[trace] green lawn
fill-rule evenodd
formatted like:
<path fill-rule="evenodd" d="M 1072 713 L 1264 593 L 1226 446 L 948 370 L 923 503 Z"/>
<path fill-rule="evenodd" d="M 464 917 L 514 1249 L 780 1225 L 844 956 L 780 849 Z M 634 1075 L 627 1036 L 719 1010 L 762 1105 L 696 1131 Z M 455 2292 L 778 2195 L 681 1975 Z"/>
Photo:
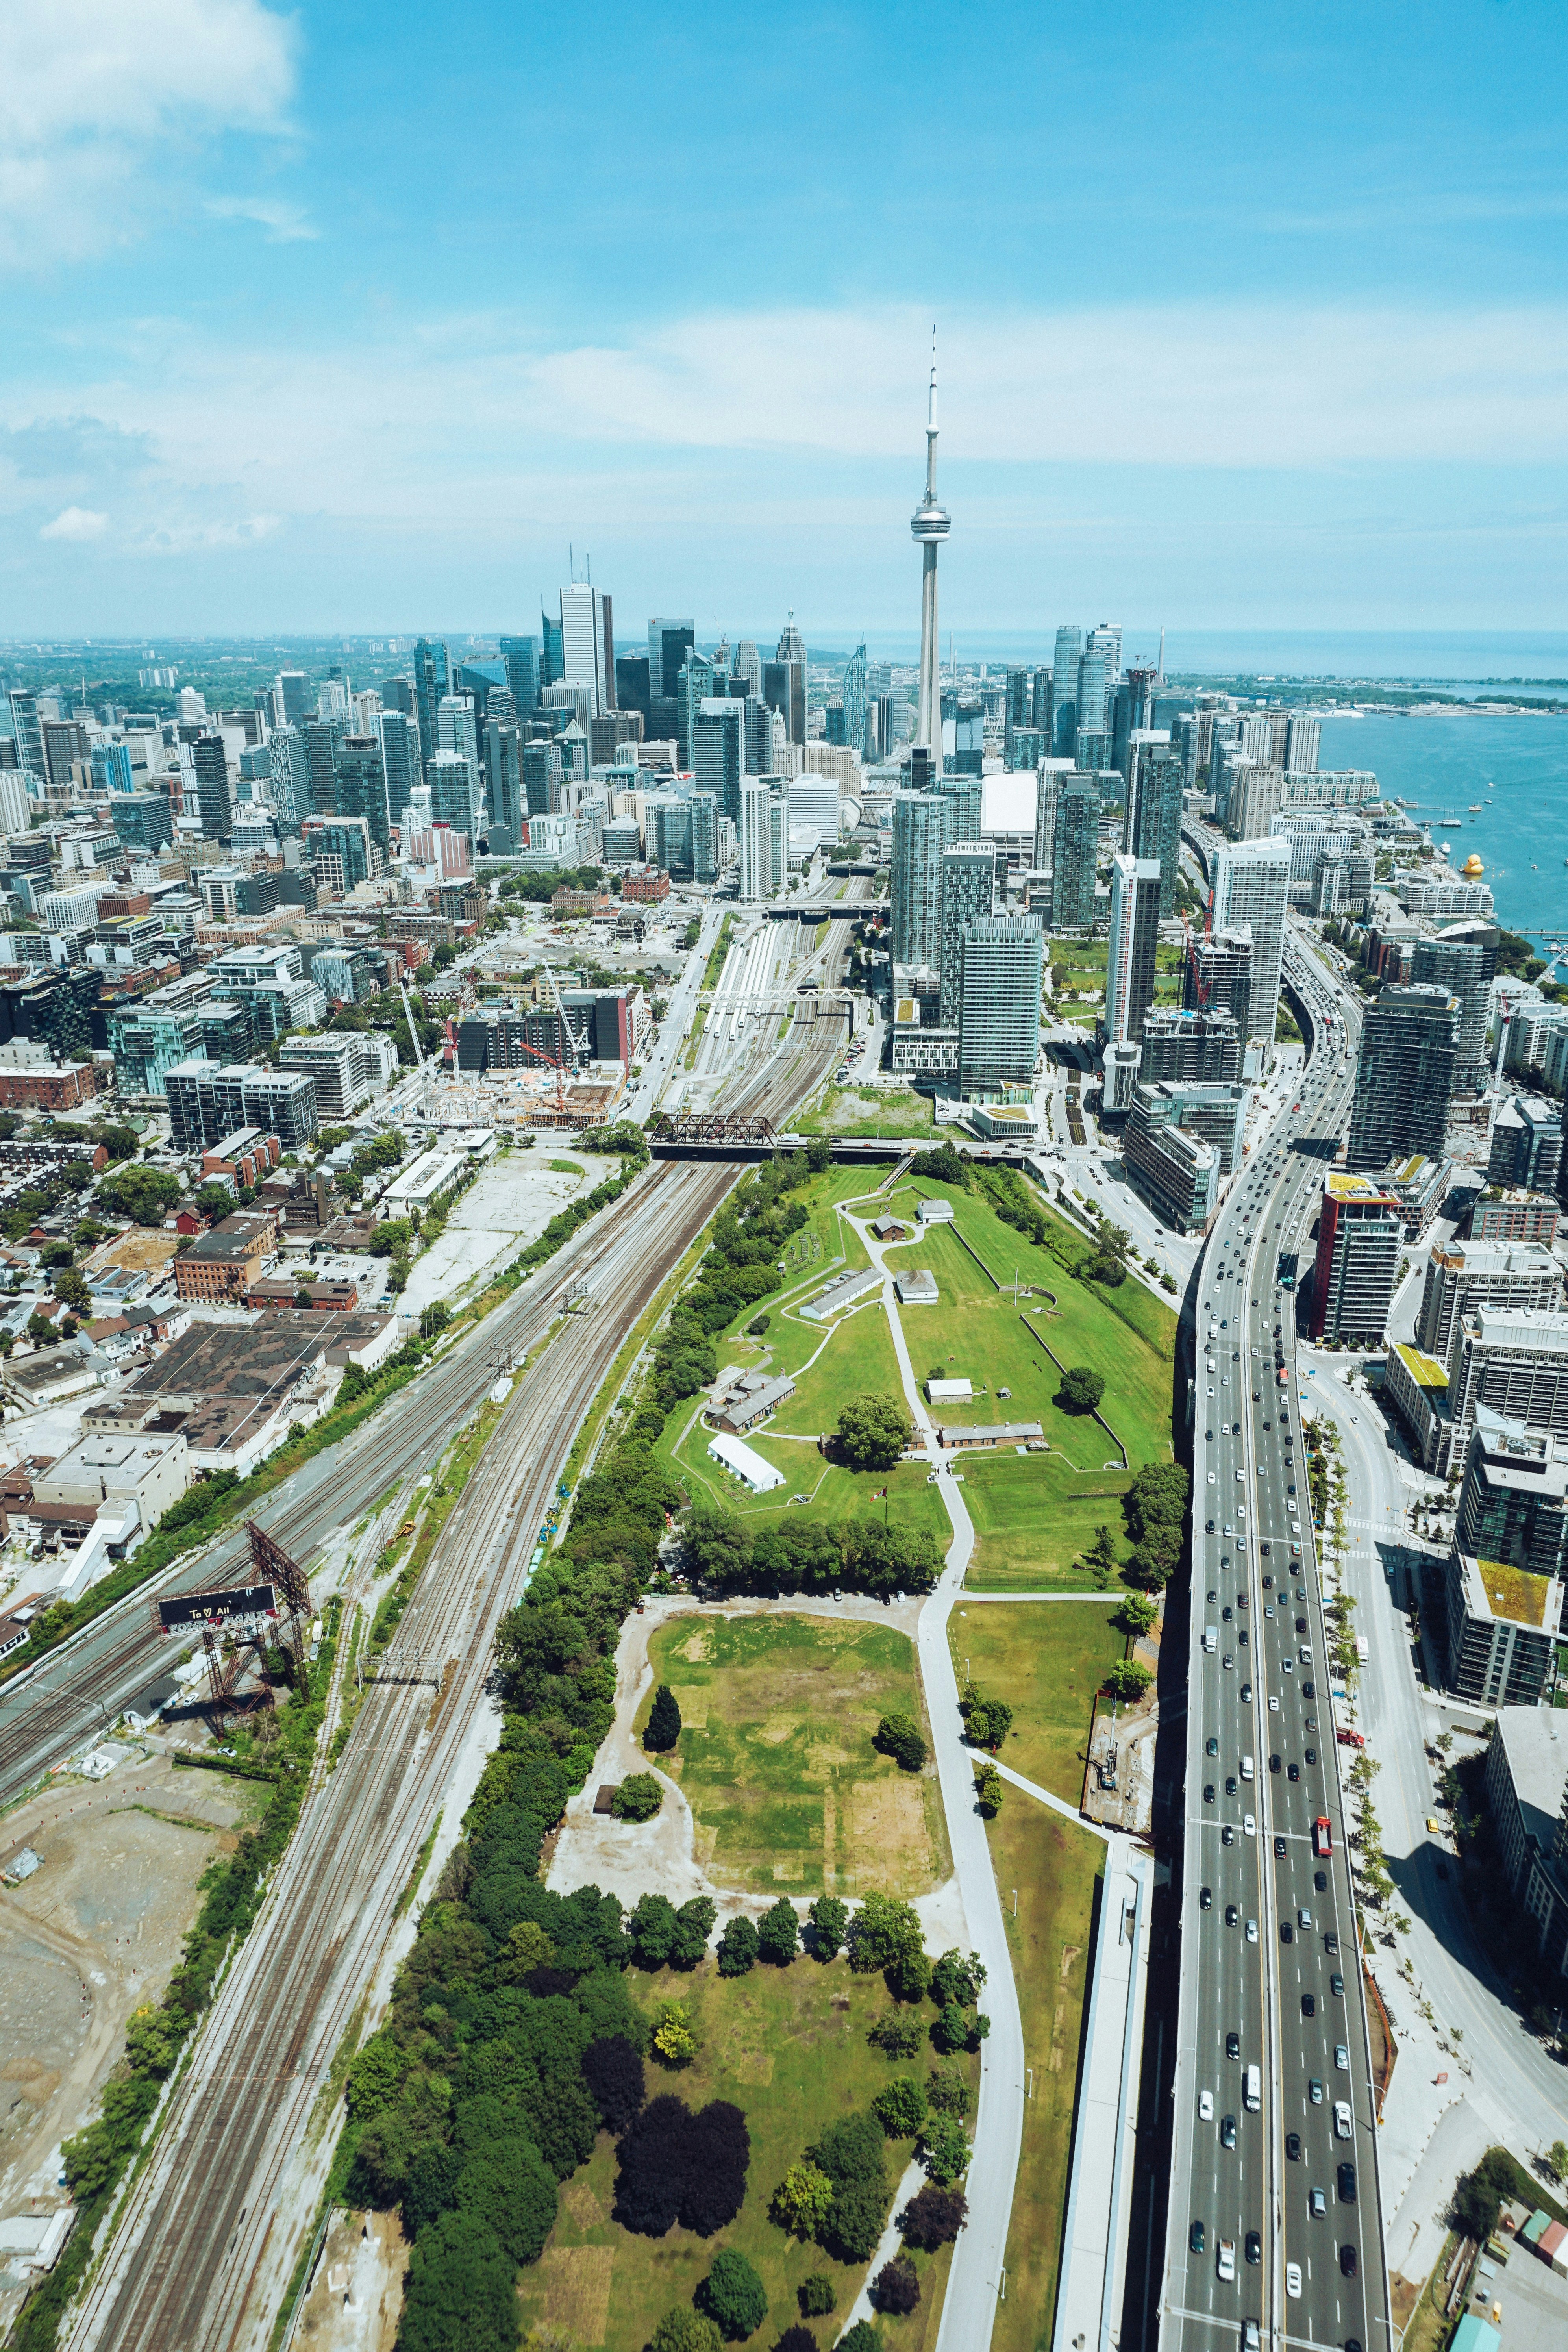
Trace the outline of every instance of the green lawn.
<path fill-rule="evenodd" d="M 1026 1777 L 1075 1806 L 1079 1801 L 1095 1694 L 1109 1666 L 1125 1654 L 1125 1638 L 1112 1627 L 1113 1601 L 994 1604 L 954 1611 L 949 1623 L 950 1645 L 961 1689 L 968 1674 L 978 1686 L 1013 1706 L 1016 1721 L 1002 1751 L 1005 1761 Z"/>
<path fill-rule="evenodd" d="M 736 2221 L 707 2241 L 677 2225 L 660 2241 L 633 2235 L 612 2220 L 616 2157 L 609 2135 L 601 2134 L 592 2161 L 563 2191 L 560 2211 L 541 2262 L 520 2274 L 519 2315 L 524 2331 L 549 2326 L 580 2352 L 640 2352 L 666 2311 L 689 2305 L 721 2248 L 744 2252 L 763 2278 L 771 2306 L 763 2327 L 751 2341 L 762 2352 L 798 2316 L 796 2289 L 812 2272 L 827 2273 L 838 2288 L 837 2317 L 812 2323 L 821 2343 L 831 2342 L 862 2283 L 863 2270 L 837 2263 L 818 2248 L 786 2236 L 767 2216 L 772 2195 L 786 2168 L 830 2122 L 868 2107 L 874 2095 L 899 2073 L 924 2078 L 931 2055 L 895 2066 L 867 2042 L 868 2027 L 892 2005 L 880 1978 L 854 1977 L 842 1958 L 825 1967 L 801 1957 L 785 1970 L 759 1967 L 742 1979 L 723 1980 L 710 1959 L 691 1976 L 666 1972 L 633 1979 L 637 1996 L 649 2009 L 667 1997 L 689 2003 L 701 2047 L 691 2066 L 674 2074 L 648 2063 L 649 2096 L 670 2089 L 695 2108 L 717 2097 L 742 2108 L 752 2140 L 747 2197 Z M 910 2318 L 878 2323 L 889 2352 L 924 2352 L 934 2344 L 951 2253 L 914 2256 L 923 2284 L 921 2305 Z M 888 2147 L 889 2177 L 896 2181 L 911 2150 L 907 2141 Z M 978 2061 L 957 2061 L 973 2084 Z"/>
<path fill-rule="evenodd" d="M 823 1348 L 824 1326 L 784 1320 L 775 1329 L 779 1343 L 769 1370 L 787 1370 L 798 1379 L 796 1391 L 768 1425 L 778 1432 L 805 1432 L 814 1434 L 835 1428 L 843 1402 L 854 1396 L 879 1391 L 903 1402 L 902 1385 L 885 1308 L 879 1297 L 837 1318 Z M 821 1349 L 809 1370 L 795 1371 Z"/>
<path fill-rule="evenodd" d="M 1105 1850 L 1100 1840 L 1011 1790 L 987 1832 L 1013 1958 L 1024 2032 L 1026 2064 L 1033 2069 L 1033 2098 L 1026 2102 L 1022 2147 L 1006 2245 L 1006 2296 L 997 2306 L 991 2340 L 993 2352 L 1043 2352 L 1051 2343 L 1064 2224 L 1095 1888 Z"/>
<path fill-rule="evenodd" d="M 851 1085 L 842 1088 L 829 1086 L 820 1103 L 795 1121 L 796 1132 L 871 1138 L 912 1136 L 934 1128 L 932 1097 L 908 1089 Z"/>
<path fill-rule="evenodd" d="M 749 1519 L 765 1520 L 786 1513 L 834 1524 L 849 1517 L 870 1516 L 932 1530 L 946 1542 L 952 1532 L 947 1513 L 922 1462 L 900 1463 L 890 1473 L 855 1473 L 826 1462 L 814 1444 L 765 1431 L 750 1433 L 745 1442 L 785 1474 L 785 1486 L 755 1496 L 706 1455 L 710 1435 L 700 1420 L 682 1436 L 694 1399 L 669 1421 L 655 1449 L 693 1502 L 726 1509 Z M 797 1492 L 811 1497 L 805 1505 L 795 1505 L 790 1498 Z"/>
<path fill-rule="evenodd" d="M 685 1725 L 677 1751 L 666 1761 L 693 1809 L 698 1860 L 717 1885 L 770 1895 L 862 1894 L 871 1888 L 906 1897 L 928 1892 L 948 1877 L 951 1862 L 935 1767 L 908 1774 L 871 1745 L 879 1717 L 897 1711 L 927 1721 L 914 1647 L 906 1635 L 885 1624 L 793 1614 L 733 1616 L 679 1616 L 654 1632 L 648 1648 L 657 1680 L 672 1685 Z M 637 1722 L 639 1731 L 652 1697 L 651 1688 Z"/>
<path fill-rule="evenodd" d="M 965 1580 L 969 1589 L 988 1591 L 1092 1591 L 1098 1580 L 1083 1563 L 1100 1525 L 1108 1525 L 1119 1544 L 1125 1545 L 1121 1498 L 1131 1479 L 1118 1471 L 1081 1478 L 1070 1470 L 1064 1454 L 1018 1456 L 1010 1453 L 963 1457 L 964 1497 L 978 1538 Z"/>

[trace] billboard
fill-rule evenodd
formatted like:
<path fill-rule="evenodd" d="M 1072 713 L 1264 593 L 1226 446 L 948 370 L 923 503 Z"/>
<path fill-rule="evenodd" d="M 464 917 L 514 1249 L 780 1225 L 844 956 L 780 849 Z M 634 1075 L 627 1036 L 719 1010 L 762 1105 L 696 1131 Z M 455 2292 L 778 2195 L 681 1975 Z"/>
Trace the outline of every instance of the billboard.
<path fill-rule="evenodd" d="M 158 1600 L 159 1630 L 165 1634 L 205 1627 L 226 1630 L 258 1632 L 278 1620 L 278 1603 L 275 1587 L 268 1582 L 223 1590 L 181 1593 Z"/>

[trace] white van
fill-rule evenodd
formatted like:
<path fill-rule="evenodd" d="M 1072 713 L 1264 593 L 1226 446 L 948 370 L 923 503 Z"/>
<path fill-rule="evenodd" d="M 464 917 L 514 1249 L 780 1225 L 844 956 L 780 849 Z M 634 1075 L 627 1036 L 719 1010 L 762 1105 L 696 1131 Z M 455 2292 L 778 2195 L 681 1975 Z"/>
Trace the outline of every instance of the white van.
<path fill-rule="evenodd" d="M 1215 1652 L 1217 1644 L 1217 1628 L 1212 1625 L 1205 1627 L 1203 1638 L 1203 1649 L 1207 1654 L 1212 1654 Z"/>
<path fill-rule="evenodd" d="M 1251 2113 L 1260 2110 L 1260 2074 L 1258 2066 L 1255 2063 L 1247 2066 L 1246 2070 L 1244 2102 L 1246 2109 Z"/>
<path fill-rule="evenodd" d="M 1241 1759 L 1240 1772 L 1242 1780 L 1249 1782 L 1255 1779 L 1254 1759 L 1252 1754 L 1244 1754 Z"/>

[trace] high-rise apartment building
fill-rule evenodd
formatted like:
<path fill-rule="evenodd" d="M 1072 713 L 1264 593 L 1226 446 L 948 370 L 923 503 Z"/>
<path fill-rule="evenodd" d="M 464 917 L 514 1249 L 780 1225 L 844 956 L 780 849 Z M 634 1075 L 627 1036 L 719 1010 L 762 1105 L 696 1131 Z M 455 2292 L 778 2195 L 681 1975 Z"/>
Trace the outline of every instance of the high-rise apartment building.
<path fill-rule="evenodd" d="M 959 1089 L 965 1096 L 984 1094 L 1011 1084 L 1032 1085 L 1038 1061 L 1043 935 L 1037 920 L 1030 917 L 994 914 L 974 916 L 964 927 L 962 946 L 962 978 L 959 1011 Z"/>
<path fill-rule="evenodd" d="M 677 681 L 676 711 L 677 758 L 682 771 L 689 771 L 693 766 L 697 715 L 705 700 L 728 698 L 720 692 L 726 680 L 714 663 L 693 648 L 688 650 Z"/>
<path fill-rule="evenodd" d="M 1090 931 L 1094 921 L 1100 796 L 1095 777 L 1074 769 L 1064 774 L 1057 789 L 1051 864 L 1053 872 L 1052 929 Z"/>
<path fill-rule="evenodd" d="M 299 725 L 306 717 L 313 715 L 305 674 L 300 670 L 284 670 L 278 674 L 275 691 L 276 724 L 282 726 Z"/>
<path fill-rule="evenodd" d="M 1227 1011 L 1198 1012 L 1166 1006 L 1152 1008 L 1144 1016 L 1139 1041 L 1138 1076 L 1148 1085 L 1168 1082 L 1179 1085 L 1232 1083 L 1240 1076 L 1241 1041 L 1237 1021 Z M 1108 1050 L 1107 1070 L 1112 1066 Z"/>
<path fill-rule="evenodd" d="M 1314 773 L 1319 767 L 1321 730 L 1320 721 L 1316 717 L 1294 712 L 1289 714 L 1284 762 L 1287 771 L 1294 774 Z"/>
<path fill-rule="evenodd" d="M 1327 1178 L 1321 1196 L 1318 1240 L 1309 1311 L 1309 1328 L 1314 1339 L 1354 1339 L 1375 1342 L 1384 1333 L 1398 1271 L 1404 1235 L 1399 1199 L 1367 1178 L 1336 1171 Z"/>
<path fill-rule="evenodd" d="M 491 856 L 517 855 L 526 839 L 527 800 L 522 764 L 524 739 L 519 723 L 490 721 L 487 729 L 487 762 L 489 803 L 488 835 Z"/>
<path fill-rule="evenodd" d="M 863 758 L 867 749 L 868 693 L 867 680 L 868 667 L 865 645 L 862 641 L 846 665 L 842 682 L 845 740 L 847 747 Z"/>
<path fill-rule="evenodd" d="M 1211 892 L 1211 929 L 1215 932 L 1241 924 L 1249 925 L 1252 937 L 1252 961 L 1245 1035 L 1273 1038 L 1279 1000 L 1289 883 L 1290 847 L 1287 840 L 1271 838 L 1222 845 L 1215 855 Z"/>
<path fill-rule="evenodd" d="M 690 868 L 694 881 L 700 885 L 710 885 L 717 881 L 721 868 L 719 840 L 720 809 L 717 795 L 697 789 L 691 793 L 689 804 L 690 816 Z"/>
<path fill-rule="evenodd" d="M 755 772 L 747 757 L 744 701 L 711 697 L 702 699 L 693 719 L 691 766 L 698 788 L 715 796 L 721 813 L 740 824 L 742 781 Z"/>
<path fill-rule="evenodd" d="M 337 810 L 341 814 L 363 818 L 368 834 L 384 859 L 390 855 L 390 824 L 389 798 L 381 743 L 377 736 L 344 736 L 338 747 L 336 763 Z"/>
<path fill-rule="evenodd" d="M 1562 1119 L 1558 1105 L 1535 1097 L 1515 1096 L 1510 1101 L 1499 1103 L 1493 1113 L 1487 1175 L 1489 1185 L 1524 1189 L 1538 1193 L 1552 1193 L 1557 1186 L 1562 1155 Z"/>
<path fill-rule="evenodd" d="M 451 667 L 447 646 L 444 641 L 427 641 L 422 638 L 416 642 L 414 654 L 414 691 L 423 761 L 427 764 L 440 747 L 437 717 L 441 703 L 451 692 Z"/>
<path fill-rule="evenodd" d="M 659 618 L 648 621 L 649 695 L 651 699 L 674 699 L 678 694 L 680 672 L 695 645 L 693 620 Z"/>
<path fill-rule="evenodd" d="M 536 635 L 500 636 L 499 650 L 513 700 L 514 716 L 524 723 L 538 707 L 541 690 L 540 671 L 540 642 Z"/>
<path fill-rule="evenodd" d="M 1131 780 L 1129 787 L 1131 849 L 1136 857 L 1157 861 L 1161 870 L 1160 909 L 1162 919 L 1170 919 L 1175 910 L 1185 769 L 1180 753 L 1171 748 L 1169 735 L 1140 731 L 1128 749 Z"/>
<path fill-rule="evenodd" d="M 426 766 L 432 824 L 443 824 L 466 834 L 471 844 L 476 835 L 477 782 L 474 768 L 467 757 L 456 751 L 438 750 Z"/>
<path fill-rule="evenodd" d="M 423 782 L 423 770 L 416 723 L 400 710 L 383 710 L 376 723 L 380 740 L 390 823 L 402 825 L 414 789 Z"/>
<path fill-rule="evenodd" d="M 1347 1163 L 1353 1168 L 1382 1169 L 1394 1158 L 1423 1153 L 1441 1158 L 1454 1085 L 1459 1024 L 1459 1002 L 1443 987 L 1410 983 L 1385 987 L 1364 1012 L 1356 1083 L 1347 1143 Z"/>
<path fill-rule="evenodd" d="M 210 731 L 199 735 L 189 749 L 195 778 L 197 804 L 205 837 L 211 840 L 228 838 L 232 833 L 234 803 L 227 766 L 226 748 L 221 732 Z"/>
<path fill-rule="evenodd" d="M 1252 994 L 1253 942 L 1250 924 L 1243 923 L 1218 929 L 1194 940 L 1183 971 L 1183 1009 L 1232 1014 L 1243 1041 L 1252 1033 L 1247 1022 Z"/>
<path fill-rule="evenodd" d="M 788 836 L 788 789 L 785 778 L 743 778 L 741 782 L 739 832 L 741 864 L 741 897 L 745 899 L 765 899 L 787 880 Z"/>
<path fill-rule="evenodd" d="M 991 844 L 973 839 L 958 839 L 942 852 L 941 862 L 941 1022 L 945 1027 L 957 1024 L 963 981 L 963 947 L 967 926 L 977 917 L 993 913 L 995 895 L 995 852 Z"/>
<path fill-rule="evenodd" d="M 1112 859 L 1110 926 L 1104 1023 L 1107 1044 L 1138 1040 L 1154 995 L 1162 874 L 1158 861 L 1120 854 Z"/>
<path fill-rule="evenodd" d="M 1462 1089 L 1482 1090 L 1487 1083 L 1486 1045 L 1489 1013 L 1490 986 L 1496 971 L 1500 932 L 1497 924 L 1472 920 L 1449 925 L 1434 939 L 1417 939 L 1413 945 L 1409 976 L 1414 982 L 1441 986 L 1459 1001 L 1460 1020 L 1456 1083 Z"/>
<path fill-rule="evenodd" d="M 1076 626 L 1061 625 L 1057 629 L 1052 673 L 1053 689 L 1055 749 L 1058 756 L 1071 757 L 1075 754 L 1078 722 L 1078 677 L 1082 645 L 1081 632 Z"/>
<path fill-rule="evenodd" d="M 1538 1243 L 1492 1244 L 1457 1241 L 1431 1246 L 1415 1327 L 1416 1344 L 1433 1357 L 1447 1361 L 1457 1318 L 1465 1308 L 1478 1305 L 1551 1310 L 1563 1307 L 1563 1277 L 1551 1249 Z"/>
<path fill-rule="evenodd" d="M 1106 661 L 1104 654 L 1086 650 L 1079 659 L 1076 694 L 1077 716 L 1074 750 L 1080 766 L 1099 768 L 1109 765 L 1110 731 L 1107 725 Z M 1086 755 L 1086 738 L 1095 738 L 1096 744 L 1103 735 L 1105 758 L 1097 751 L 1092 760 Z"/>
<path fill-rule="evenodd" d="M 901 793 L 893 795 L 891 893 L 892 960 L 895 966 L 940 968 L 942 947 L 942 856 L 948 844 L 951 803 L 941 793 Z"/>

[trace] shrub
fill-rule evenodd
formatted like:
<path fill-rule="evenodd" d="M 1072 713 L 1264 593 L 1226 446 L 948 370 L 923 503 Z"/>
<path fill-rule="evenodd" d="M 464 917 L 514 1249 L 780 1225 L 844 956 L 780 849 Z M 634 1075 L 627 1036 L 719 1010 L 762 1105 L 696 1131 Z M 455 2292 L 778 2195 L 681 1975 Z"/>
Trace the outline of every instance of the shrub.
<path fill-rule="evenodd" d="M 776 1966 L 788 1965 L 795 1958 L 799 1945 L 799 1928 L 794 1907 L 787 1898 L 781 1897 L 763 1916 L 757 1927 L 759 1955 L 763 1960 Z"/>
<path fill-rule="evenodd" d="M 838 1897 L 824 1895 L 815 1899 L 809 1906 L 808 1916 L 812 1931 L 812 1948 L 815 1957 L 823 1961 L 832 1959 L 844 1944 L 849 1919 L 848 1906 Z"/>
<path fill-rule="evenodd" d="M 870 2322 L 859 2321 L 839 2340 L 836 2352 L 882 2352 L 882 2338 Z"/>
<path fill-rule="evenodd" d="M 656 2012 L 651 2040 L 654 2052 L 667 2066 L 679 2067 L 689 2063 L 698 2053 L 698 2044 L 685 2002 L 670 2000 L 661 2003 Z"/>
<path fill-rule="evenodd" d="M 1153 1679 L 1151 1670 L 1139 1660 L 1124 1659 L 1114 1663 L 1105 1675 L 1102 1687 L 1112 1697 L 1124 1703 L 1138 1700 L 1147 1692 Z"/>
<path fill-rule="evenodd" d="M 764 1334 L 770 1327 L 771 1318 L 767 1313 L 762 1313 L 751 1319 L 745 1328 L 749 1333 L 759 1337 Z"/>
<path fill-rule="evenodd" d="M 849 1400 L 841 1410 L 836 1433 L 840 1457 L 852 1470 L 886 1470 L 894 1465 L 910 1442 L 914 1425 L 907 1410 L 895 1397 L 883 1393 L 874 1393 Z"/>
<path fill-rule="evenodd" d="M 837 2290 L 832 2280 L 824 2273 L 810 2273 L 797 2287 L 797 2299 L 804 2316 L 821 2316 L 832 2312 L 837 2304 Z"/>
<path fill-rule="evenodd" d="M 790 2324 L 777 2341 L 773 2352 L 819 2352 L 817 2338 L 810 2330 L 799 2324 Z"/>
<path fill-rule="evenodd" d="M 977 1768 L 974 1777 L 976 1801 L 982 1815 L 987 1819 L 994 1819 L 1002 1808 L 1005 1793 L 1005 1785 L 994 1765 L 987 1763 Z"/>
<path fill-rule="evenodd" d="M 721 1974 L 726 1977 L 738 1977 L 749 1972 L 755 1964 L 760 1940 L 756 1927 L 745 1916 L 737 1916 L 728 1923 L 720 1939 L 718 1949 L 718 1964 Z"/>
<path fill-rule="evenodd" d="M 892 1714 L 880 1718 L 874 1738 L 874 1744 L 880 1751 L 892 1757 L 903 1770 L 912 1773 L 921 1771 L 927 1760 L 928 1747 L 914 1720 L 906 1714 Z"/>
<path fill-rule="evenodd" d="M 962 2190 L 928 2181 L 905 2208 L 899 2222 L 904 2240 L 925 2252 L 934 2252 L 942 2245 L 953 2240 L 967 2221 L 968 2203 Z"/>
<path fill-rule="evenodd" d="M 907 2253 L 900 2252 L 886 2264 L 878 2275 L 871 2292 L 877 2309 L 892 2315 L 904 2315 L 913 2312 L 920 2301 L 920 2281 L 914 2263 Z"/>
<path fill-rule="evenodd" d="M 1103 1396 L 1105 1385 L 1103 1378 L 1089 1367 L 1071 1367 L 1064 1375 L 1055 1401 L 1060 1409 L 1074 1414 L 1090 1413 L 1098 1407 Z M 1105 1279 L 1097 1262 L 1094 1270 L 1097 1279 Z"/>
<path fill-rule="evenodd" d="M 642 1740 L 643 1747 L 650 1752 L 666 1753 L 674 1750 L 682 1727 L 682 1718 L 675 1694 L 668 1684 L 660 1684 L 657 1688 Z"/>
<path fill-rule="evenodd" d="M 928 2104 L 924 2091 L 912 2078 L 901 2077 L 883 2088 L 872 2100 L 872 2108 L 889 2138 L 913 2138 L 926 2120 Z"/>
<path fill-rule="evenodd" d="M 749 2260 L 737 2250 L 724 2249 L 716 2255 L 709 2273 L 698 2292 L 704 2309 L 726 2338 L 738 2339 L 753 2334 L 762 2325 L 769 2307 L 763 2283 Z"/>
<path fill-rule="evenodd" d="M 618 1785 L 612 1801 L 615 1818 L 632 1822 L 643 1822 L 654 1817 L 662 1806 L 664 1791 L 662 1784 L 653 1774 L 631 1774 Z"/>
<path fill-rule="evenodd" d="M 657 2326 L 649 2342 L 648 2352 L 721 2352 L 722 2338 L 717 2326 L 710 2318 L 688 2307 L 677 2307 L 666 2315 Z"/>

